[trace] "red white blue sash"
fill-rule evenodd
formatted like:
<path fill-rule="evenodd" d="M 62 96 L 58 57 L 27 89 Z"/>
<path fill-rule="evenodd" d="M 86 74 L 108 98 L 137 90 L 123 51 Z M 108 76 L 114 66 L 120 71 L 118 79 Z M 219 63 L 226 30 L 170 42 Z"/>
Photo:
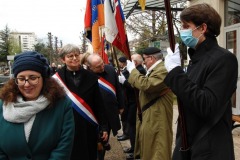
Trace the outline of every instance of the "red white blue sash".
<path fill-rule="evenodd" d="M 72 107 L 82 116 L 91 123 L 95 125 L 99 125 L 98 124 L 97 120 L 92 110 L 88 104 L 80 97 L 74 93 L 69 90 L 60 77 L 58 73 L 57 73 L 52 76 L 64 89 L 67 95 L 70 99 L 72 102 Z"/>
<path fill-rule="evenodd" d="M 116 96 L 116 90 L 114 86 L 106 80 L 104 78 L 100 77 L 98 80 L 99 87 L 105 90 L 115 96 Z"/>

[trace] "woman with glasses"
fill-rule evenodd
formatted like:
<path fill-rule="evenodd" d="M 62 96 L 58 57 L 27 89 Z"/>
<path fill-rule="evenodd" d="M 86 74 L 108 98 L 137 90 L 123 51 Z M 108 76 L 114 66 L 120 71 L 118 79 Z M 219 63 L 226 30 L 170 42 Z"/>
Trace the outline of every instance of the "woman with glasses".
<path fill-rule="evenodd" d="M 30 51 L 15 56 L 13 66 L 13 71 L 14 77 L 7 82 L 0 91 L 0 159 L 3 160 L 7 159 L 16 160 L 23 159 L 46 160 L 50 159 L 65 160 L 69 159 L 71 154 L 71 149 L 73 144 L 74 126 L 74 119 L 70 101 L 66 97 L 63 89 L 54 79 L 50 77 L 50 68 L 46 58 L 40 53 Z"/>
<path fill-rule="evenodd" d="M 98 82 L 98 77 L 92 73 L 80 66 L 80 52 L 79 48 L 75 45 L 67 44 L 61 50 L 59 54 L 61 61 L 65 64 L 54 76 L 64 87 L 67 92 L 68 97 L 72 100 L 74 111 L 75 126 L 75 130 L 74 143 L 71 158 L 71 160 L 80 160 L 78 159 L 87 160 L 97 160 L 97 154 L 98 134 L 101 133 L 100 137 L 100 141 L 105 141 L 105 143 L 108 138 L 107 129 L 108 128 L 105 113 L 104 105 L 102 97 L 99 89 Z"/>

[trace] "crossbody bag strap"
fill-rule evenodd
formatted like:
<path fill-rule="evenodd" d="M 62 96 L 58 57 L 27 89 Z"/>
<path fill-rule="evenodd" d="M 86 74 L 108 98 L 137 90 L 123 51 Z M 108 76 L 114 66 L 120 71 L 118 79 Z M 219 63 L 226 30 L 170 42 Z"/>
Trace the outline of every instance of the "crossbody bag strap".
<path fill-rule="evenodd" d="M 167 88 L 163 90 L 160 94 L 160 95 L 153 99 L 142 107 L 142 113 L 150 107 L 161 97 L 171 91 L 169 88 Z"/>

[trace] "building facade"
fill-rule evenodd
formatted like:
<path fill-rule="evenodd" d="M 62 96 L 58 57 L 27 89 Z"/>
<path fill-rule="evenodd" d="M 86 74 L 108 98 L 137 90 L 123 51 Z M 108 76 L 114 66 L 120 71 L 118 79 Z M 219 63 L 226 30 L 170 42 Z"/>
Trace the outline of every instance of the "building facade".
<path fill-rule="evenodd" d="M 34 45 L 38 44 L 37 43 L 37 37 L 34 32 L 11 32 L 10 35 L 13 39 L 14 37 L 15 42 L 16 40 L 17 42 L 21 48 L 22 53 L 23 52 L 26 51 L 30 51 L 34 50 Z"/>

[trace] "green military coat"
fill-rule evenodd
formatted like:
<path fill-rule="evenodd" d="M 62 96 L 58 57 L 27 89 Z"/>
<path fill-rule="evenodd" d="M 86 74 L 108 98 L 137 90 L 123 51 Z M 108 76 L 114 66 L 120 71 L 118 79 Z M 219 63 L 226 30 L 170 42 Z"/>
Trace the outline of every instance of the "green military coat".
<path fill-rule="evenodd" d="M 23 123 L 13 123 L 9 122 L 4 119 L 3 114 L 2 102 L 0 99 L 0 160 L 25 160 L 29 159 L 38 160 L 67 160 L 70 158 L 73 141 L 74 133 L 74 121 L 73 114 L 71 106 L 71 102 L 66 98 L 60 100 L 51 108 L 47 108 L 37 114 L 33 124 L 28 143 L 27 142 L 25 136 Z"/>
<path fill-rule="evenodd" d="M 141 160 L 171 160 L 173 134 L 172 130 L 173 108 L 173 96 L 172 92 L 168 92 L 157 100 L 150 108 L 143 112 L 142 117 L 142 123 L 137 119 L 136 134 L 135 157 L 140 155 Z M 142 107 L 150 101 L 160 95 L 167 87 L 164 83 L 165 76 L 167 75 L 167 71 L 164 66 L 164 62 L 160 62 L 147 76 L 141 74 L 135 69 L 132 71 L 128 80 L 131 85 L 139 89 L 139 98 L 140 106 Z"/>

